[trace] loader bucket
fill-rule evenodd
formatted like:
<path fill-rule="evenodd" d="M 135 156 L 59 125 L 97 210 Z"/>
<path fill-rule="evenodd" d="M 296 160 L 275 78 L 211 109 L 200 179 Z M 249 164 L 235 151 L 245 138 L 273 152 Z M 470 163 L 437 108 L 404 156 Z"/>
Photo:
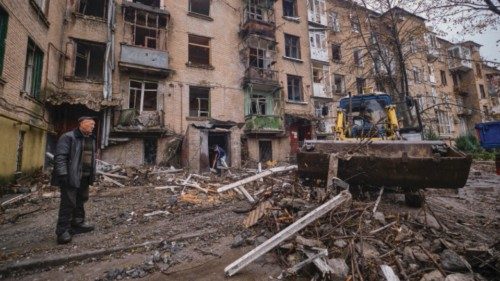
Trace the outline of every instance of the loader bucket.
<path fill-rule="evenodd" d="M 337 169 L 336 177 L 348 182 L 352 186 L 371 186 L 400 187 L 406 191 L 413 191 L 423 188 L 448 188 L 457 189 L 463 187 L 467 180 L 471 164 L 472 158 L 448 146 L 444 142 L 438 141 L 376 141 L 369 143 L 360 144 L 360 142 L 342 141 L 307 141 L 297 156 L 299 177 L 307 184 L 318 186 L 325 186 L 330 176 L 335 176 L 335 169 Z M 336 155 L 350 156 L 338 158 L 338 163 Z"/>

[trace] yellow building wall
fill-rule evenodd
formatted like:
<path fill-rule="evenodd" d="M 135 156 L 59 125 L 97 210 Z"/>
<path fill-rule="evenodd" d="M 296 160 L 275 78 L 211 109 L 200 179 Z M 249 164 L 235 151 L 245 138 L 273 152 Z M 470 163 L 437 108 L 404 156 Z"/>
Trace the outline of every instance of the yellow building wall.
<path fill-rule="evenodd" d="M 23 174 L 27 174 L 43 167 L 44 163 L 44 154 L 46 142 L 46 135 L 44 131 L 27 125 L 21 125 L 16 121 L 0 116 L 0 144 L 0 185 L 4 185 L 14 180 L 16 169 L 17 150 L 18 146 L 20 129 L 26 130 L 25 131 L 22 162 L 21 171 Z"/>

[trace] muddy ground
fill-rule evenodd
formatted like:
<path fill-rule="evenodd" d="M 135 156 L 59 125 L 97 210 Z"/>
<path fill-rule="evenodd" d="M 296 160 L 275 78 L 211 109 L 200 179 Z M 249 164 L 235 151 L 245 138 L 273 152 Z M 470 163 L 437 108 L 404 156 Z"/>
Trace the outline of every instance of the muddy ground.
<path fill-rule="evenodd" d="M 54 233 L 59 199 L 38 197 L 7 207 L 0 215 L 0 279 L 13 280 L 113 280 L 131 278 L 141 278 L 147 280 L 274 280 L 282 270 L 275 251 L 263 256 L 236 275 L 226 279 L 223 271 L 226 266 L 272 235 L 257 227 L 251 229 L 251 236 L 242 247 L 232 248 L 236 236 L 246 230 L 241 222 L 247 215 L 241 212 L 252 207 L 245 199 L 227 195 L 193 193 L 193 200 L 184 200 L 169 190 L 155 190 L 152 186 L 130 187 L 97 187 L 92 189 L 91 197 L 86 206 L 88 221 L 96 225 L 96 230 L 91 233 L 76 235 L 69 245 L 57 245 Z M 456 235 L 457 239 L 471 247 L 482 245 L 491 245 L 500 241 L 500 176 L 494 175 L 494 162 L 477 162 L 472 167 L 466 187 L 459 190 L 426 190 L 426 203 L 435 212 L 436 219 Z M 19 270 L 12 269 L 15 263 L 37 260 L 45 260 L 73 254 L 138 245 L 149 242 L 147 246 L 118 251 L 81 260 L 67 262 L 54 266 L 38 264 L 36 268 Z M 379 208 L 386 216 L 397 215 L 418 214 L 421 209 L 406 207 L 403 196 L 386 192 L 383 196 Z M 170 213 L 148 216 L 143 215 L 164 209 Z M 367 196 L 356 200 L 373 201 L 377 198 Z"/>

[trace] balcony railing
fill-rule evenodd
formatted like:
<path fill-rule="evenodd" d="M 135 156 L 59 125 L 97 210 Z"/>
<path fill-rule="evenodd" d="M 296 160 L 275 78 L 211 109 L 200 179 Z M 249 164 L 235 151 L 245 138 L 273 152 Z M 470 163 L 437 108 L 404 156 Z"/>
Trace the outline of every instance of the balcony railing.
<path fill-rule="evenodd" d="M 246 69 L 245 74 L 245 78 L 247 82 L 263 84 L 278 85 L 279 85 L 278 76 L 278 71 L 270 69 L 264 69 L 251 66 Z"/>
<path fill-rule="evenodd" d="M 284 123 L 282 117 L 278 116 L 270 115 L 252 115 L 246 117 L 245 128 L 245 132 L 248 133 L 260 134 L 271 133 L 271 134 L 282 133 L 284 132 Z"/>
<path fill-rule="evenodd" d="M 118 122 L 114 128 L 115 132 L 145 133 L 158 132 L 165 132 L 164 126 L 163 113 L 162 111 L 144 111 L 140 113 L 137 109 L 133 108 L 134 109 L 124 109 L 120 111 L 120 116 Z"/>
<path fill-rule="evenodd" d="M 121 45 L 120 62 L 120 66 L 131 68 L 144 69 L 148 69 L 160 71 L 165 71 L 169 69 L 169 63 L 168 54 L 166 51 L 151 49 L 135 46 L 123 44 Z"/>
<path fill-rule="evenodd" d="M 311 53 L 311 58 L 315 60 L 328 62 L 328 50 L 325 48 L 315 48 L 311 47 L 310 49 Z"/>

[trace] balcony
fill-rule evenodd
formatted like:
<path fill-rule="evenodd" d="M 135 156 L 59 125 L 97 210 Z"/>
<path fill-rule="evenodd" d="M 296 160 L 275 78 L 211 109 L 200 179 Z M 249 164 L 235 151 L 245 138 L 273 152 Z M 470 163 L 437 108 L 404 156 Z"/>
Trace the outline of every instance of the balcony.
<path fill-rule="evenodd" d="M 240 35 L 244 38 L 249 35 L 253 34 L 272 39 L 276 38 L 275 37 L 276 21 L 273 6 L 275 1 L 269 0 L 262 0 L 260 1 L 256 1 L 252 5 L 250 0 L 244 9 L 243 14 L 243 22 L 241 28 Z"/>
<path fill-rule="evenodd" d="M 466 72 L 470 70 L 472 70 L 471 53 L 470 49 L 467 48 L 462 46 L 455 46 L 453 47 L 448 49 L 448 54 L 449 58 L 448 62 L 450 71 L 461 71 Z"/>
<path fill-rule="evenodd" d="M 453 88 L 454 95 L 455 94 L 463 96 L 467 96 L 469 94 L 467 88 L 463 86 L 458 86 L 454 85 Z"/>
<path fill-rule="evenodd" d="M 255 90 L 266 91 L 272 91 L 280 86 L 278 78 L 278 71 L 270 69 L 264 69 L 251 66 L 245 70 L 244 86 L 248 86 L 248 84 L 252 84 L 252 88 Z"/>
<path fill-rule="evenodd" d="M 308 8 L 308 20 L 309 22 L 325 26 L 328 24 L 325 4 L 325 1 L 321 0 L 319 1 L 315 0 L 317 1 L 310 1 L 309 5 L 313 5 Z"/>
<path fill-rule="evenodd" d="M 326 85 L 322 83 L 313 83 L 313 97 L 318 98 L 325 98 L 330 99 L 332 98 L 331 93 L 331 88 Z"/>
<path fill-rule="evenodd" d="M 429 62 L 432 62 L 439 58 L 439 50 L 435 47 L 429 46 L 427 52 L 427 58 Z"/>
<path fill-rule="evenodd" d="M 164 129 L 163 111 L 144 111 L 140 113 L 135 109 L 124 109 L 119 112 L 119 119 L 116 125 L 113 129 L 113 134 L 161 134 L 166 132 L 165 127 Z"/>
<path fill-rule="evenodd" d="M 251 115 L 246 117 L 245 126 L 245 134 L 280 134 L 284 133 L 284 125 L 282 117 L 273 115 Z"/>
<path fill-rule="evenodd" d="M 135 46 L 125 44 L 121 44 L 121 49 L 119 65 L 122 70 L 134 70 L 148 73 L 166 75 L 170 72 L 169 65 L 168 53 L 165 51 L 158 50 Z"/>
<path fill-rule="evenodd" d="M 325 48 L 315 48 L 311 47 L 310 49 L 311 53 L 311 58 L 314 60 L 328 62 L 328 50 Z"/>

